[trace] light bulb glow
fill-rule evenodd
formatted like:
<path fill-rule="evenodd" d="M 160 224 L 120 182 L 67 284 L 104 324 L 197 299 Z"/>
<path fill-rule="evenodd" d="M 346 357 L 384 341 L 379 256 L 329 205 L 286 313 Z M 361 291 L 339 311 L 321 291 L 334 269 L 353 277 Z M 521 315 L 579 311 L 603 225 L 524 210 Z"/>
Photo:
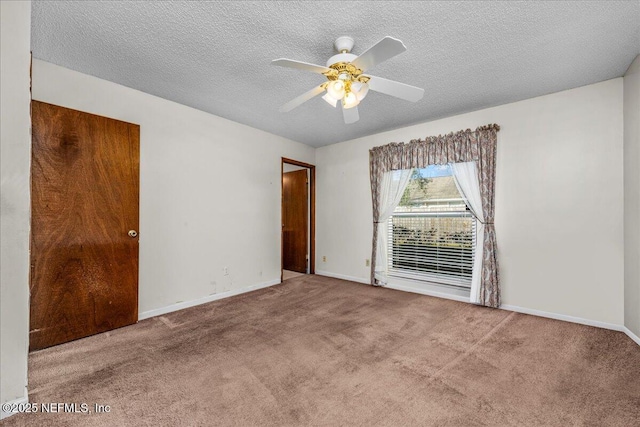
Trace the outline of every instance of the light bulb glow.
<path fill-rule="evenodd" d="M 327 87 L 327 93 L 333 98 L 337 100 L 341 99 L 344 97 L 345 93 L 345 85 L 343 81 L 339 80 L 335 80 L 330 83 Z"/>
<path fill-rule="evenodd" d="M 342 101 L 343 108 L 347 109 L 352 108 L 358 105 L 359 101 L 356 96 L 353 92 L 347 92 L 344 97 Z"/>

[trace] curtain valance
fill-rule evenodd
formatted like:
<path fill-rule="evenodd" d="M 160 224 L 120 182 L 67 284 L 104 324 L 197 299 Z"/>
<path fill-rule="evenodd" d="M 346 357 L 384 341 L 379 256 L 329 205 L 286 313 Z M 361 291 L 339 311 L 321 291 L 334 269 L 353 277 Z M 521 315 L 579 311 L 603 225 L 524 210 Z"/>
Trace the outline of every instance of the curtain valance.
<path fill-rule="evenodd" d="M 395 142 L 382 146 L 375 147 L 370 150 L 370 163 L 375 165 L 381 174 L 390 170 L 418 168 L 424 168 L 430 165 L 478 161 L 482 154 L 481 146 L 496 140 L 496 133 L 501 129 L 496 123 L 479 127 L 474 131 L 468 129 L 445 135 L 433 136 L 422 139 L 413 139 L 409 143 Z"/>

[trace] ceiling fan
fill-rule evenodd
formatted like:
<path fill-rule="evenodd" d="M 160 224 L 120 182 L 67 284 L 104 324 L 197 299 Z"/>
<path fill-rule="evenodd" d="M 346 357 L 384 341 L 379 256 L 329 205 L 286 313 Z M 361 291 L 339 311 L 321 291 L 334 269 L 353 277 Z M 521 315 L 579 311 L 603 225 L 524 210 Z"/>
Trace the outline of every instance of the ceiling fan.
<path fill-rule="evenodd" d="M 298 69 L 312 72 L 324 75 L 329 80 L 286 103 L 280 108 L 280 112 L 288 112 L 305 102 L 322 93 L 326 92 L 322 98 L 328 103 L 335 108 L 340 100 L 345 123 L 350 124 L 359 120 L 357 105 L 364 99 L 370 89 L 382 93 L 412 102 L 416 102 L 424 96 L 424 89 L 379 77 L 363 74 L 368 69 L 405 51 L 406 47 L 400 40 L 387 36 L 359 56 L 350 53 L 355 41 L 351 37 L 343 36 L 335 40 L 334 47 L 339 53 L 331 57 L 324 66 L 282 58 L 271 61 L 273 65 Z"/>

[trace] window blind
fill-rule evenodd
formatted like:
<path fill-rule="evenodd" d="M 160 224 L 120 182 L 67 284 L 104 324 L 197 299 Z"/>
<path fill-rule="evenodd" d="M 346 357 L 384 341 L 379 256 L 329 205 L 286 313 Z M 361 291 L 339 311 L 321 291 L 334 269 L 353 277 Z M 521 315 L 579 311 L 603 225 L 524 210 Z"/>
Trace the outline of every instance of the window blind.
<path fill-rule="evenodd" d="M 396 213 L 389 219 L 388 234 L 389 273 L 394 275 L 446 283 L 466 287 L 470 287 L 473 265 L 475 242 L 475 220 L 469 211 L 453 212 L 416 212 Z"/>

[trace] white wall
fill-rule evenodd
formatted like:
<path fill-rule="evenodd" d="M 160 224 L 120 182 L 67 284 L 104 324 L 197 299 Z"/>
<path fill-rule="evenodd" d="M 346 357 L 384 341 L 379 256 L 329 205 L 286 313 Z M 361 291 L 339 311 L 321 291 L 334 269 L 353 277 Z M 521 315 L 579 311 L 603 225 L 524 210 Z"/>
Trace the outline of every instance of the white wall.
<path fill-rule="evenodd" d="M 28 279 L 29 273 L 30 179 L 30 98 L 29 87 L 31 2 L 0 2 L 0 104 L 0 236 L 0 403 L 26 398 L 29 307 Z"/>
<path fill-rule="evenodd" d="M 33 61 L 33 99 L 138 124 L 141 132 L 140 186 L 140 231 L 139 309 L 142 314 L 181 302 L 195 300 L 215 294 L 267 283 L 280 282 L 280 248 L 281 156 L 314 164 L 314 148 L 116 84 L 38 60 Z M 226 266 L 229 274 L 223 275 Z"/>
<path fill-rule="evenodd" d="M 625 326 L 640 338 L 640 56 L 637 56 L 624 76 L 624 203 L 625 257 L 625 287 L 624 291 L 625 305 L 624 311 L 625 315 L 624 322 Z"/>
<path fill-rule="evenodd" d="M 496 194 L 496 225 L 503 304 L 615 325 L 623 325 L 623 97 L 623 80 L 619 78 L 597 84 L 369 136 L 316 149 L 318 178 L 317 197 L 317 269 L 335 275 L 368 281 L 370 269 L 364 263 L 371 255 L 372 214 L 367 152 L 370 147 L 452 132 L 491 123 L 499 123 Z"/>

